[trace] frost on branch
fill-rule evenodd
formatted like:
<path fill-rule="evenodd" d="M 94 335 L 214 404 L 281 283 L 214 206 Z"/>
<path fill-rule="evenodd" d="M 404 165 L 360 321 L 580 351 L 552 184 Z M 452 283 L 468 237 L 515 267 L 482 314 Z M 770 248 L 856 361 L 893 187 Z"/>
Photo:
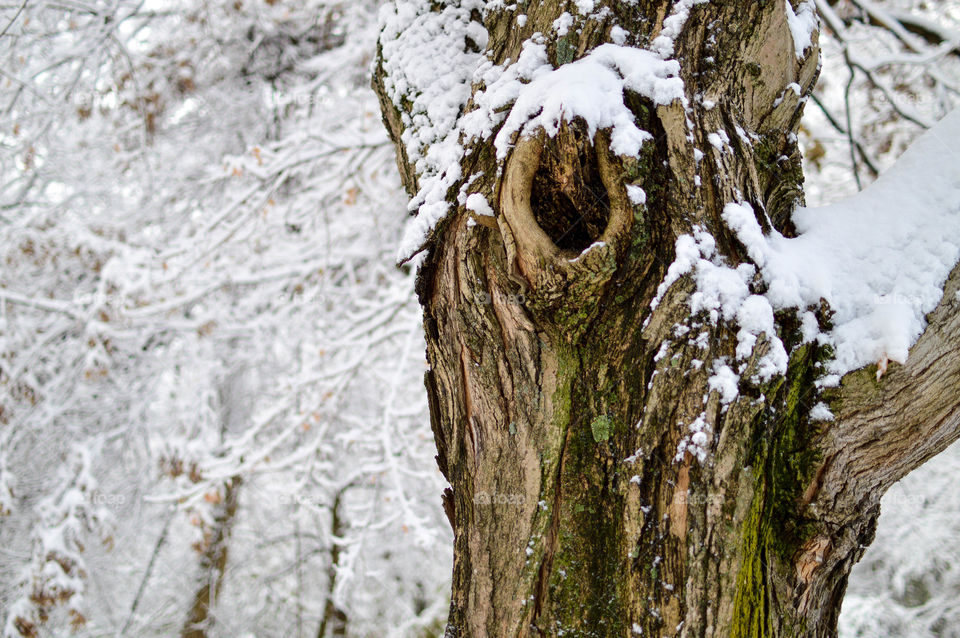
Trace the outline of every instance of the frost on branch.
<path fill-rule="evenodd" d="M 87 571 L 83 554 L 88 536 L 105 543 L 110 543 L 110 515 L 106 508 L 95 505 L 97 484 L 91 473 L 89 450 L 74 448 L 67 463 L 61 468 L 59 490 L 39 503 L 36 510 L 38 521 L 32 541 L 33 545 L 31 561 L 24 573 L 19 585 L 21 594 L 12 604 L 4 631 L 4 638 L 37 635 L 43 625 L 62 608 L 66 611 L 70 624 L 76 629 L 85 624 L 84 605 Z"/>
<path fill-rule="evenodd" d="M 294 3 L 215 0 L 165 3 L 165 11 L 132 0 L 85 7 L 37 1 L 0 9 L 0 66 L 18 80 L 0 85 L 2 144 L 9 151 L 0 162 L 0 506 L 9 512 L 0 525 L 0 572 L 14 575 L 0 586 L 0 627 L 7 622 L 11 603 L 30 594 L 14 577 L 39 565 L 33 542 L 46 528 L 38 503 L 61 503 L 58 470 L 78 441 L 91 451 L 91 468 L 119 525 L 113 551 L 87 538 L 84 568 L 97 584 L 70 599 L 89 621 L 78 635 L 147 635 L 183 626 L 201 559 L 191 546 L 231 476 L 243 476 L 240 510 L 245 534 L 231 536 L 228 584 L 216 605 L 219 633 L 285 635 L 299 618 L 321 618 L 328 597 L 335 597 L 357 634 L 381 635 L 399 626 L 423 628 L 443 613 L 449 532 L 433 499 L 440 488 L 422 395 L 404 390 L 424 367 L 420 315 L 412 295 L 412 277 L 393 268 L 391 254 L 404 225 L 402 193 L 366 74 L 376 41 L 375 1 L 316 0 Z M 238 364 L 250 368 L 252 414 L 225 427 L 216 388 Z M 43 633 L 67 634 L 71 619 L 64 605 L 48 621 Z M 329 507 L 342 492 L 341 534 L 332 530 Z M 327 576 L 334 563 L 339 574 L 335 591 Z"/>

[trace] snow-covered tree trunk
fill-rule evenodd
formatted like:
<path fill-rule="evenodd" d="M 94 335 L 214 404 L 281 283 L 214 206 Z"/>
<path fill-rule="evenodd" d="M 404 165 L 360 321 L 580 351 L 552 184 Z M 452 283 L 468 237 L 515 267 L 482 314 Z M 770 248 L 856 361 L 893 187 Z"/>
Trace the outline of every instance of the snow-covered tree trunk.
<path fill-rule="evenodd" d="M 401 258 L 426 248 L 419 278 L 430 369 L 425 377 L 440 468 L 451 484 L 443 500 L 455 532 L 453 591 L 447 636 L 833 636 L 849 571 L 873 537 L 880 497 L 890 484 L 956 439 L 960 354 L 941 345 L 960 338 L 955 277 L 904 365 L 851 366 L 835 334 L 830 299 L 790 307 L 780 281 L 770 281 L 765 237 L 791 238 L 799 234 L 791 215 L 802 200 L 802 172 L 796 135 L 802 108 L 818 74 L 817 24 L 812 2 L 596 1 L 522 3 L 402 0 L 385 13 L 374 82 L 416 215 Z"/>

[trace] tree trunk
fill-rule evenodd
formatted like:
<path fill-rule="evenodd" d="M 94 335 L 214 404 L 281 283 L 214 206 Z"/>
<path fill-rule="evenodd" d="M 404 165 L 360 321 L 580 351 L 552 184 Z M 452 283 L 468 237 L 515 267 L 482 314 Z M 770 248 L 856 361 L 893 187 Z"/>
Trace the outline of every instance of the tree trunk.
<path fill-rule="evenodd" d="M 577 16 L 563 35 L 553 22 L 574 4 L 550 0 L 509 10 L 494 2 L 410 2 L 400 2 L 422 15 L 481 22 L 490 36 L 484 50 L 497 66 L 519 59 L 524 41 L 540 31 L 553 67 L 581 59 L 602 43 L 623 38 L 612 26 L 624 27 L 629 47 L 664 48 L 657 36 L 682 24 L 673 46 L 686 98 L 665 104 L 628 90 L 623 97 L 639 128 L 653 135 L 636 158 L 611 152 L 611 130 L 587 131 L 582 120 L 563 123 L 555 133 L 514 138 L 509 154 L 498 158 L 493 134 L 461 140 L 466 150 L 457 176 L 444 185 L 450 210 L 429 235 L 418 281 L 428 348 L 427 387 L 440 468 L 450 483 L 443 500 L 455 533 L 453 588 L 447 636 L 833 636 L 849 571 L 873 537 L 881 494 L 891 483 L 956 439 L 955 396 L 927 407 L 916 374 L 936 383 L 920 358 L 874 382 L 871 371 L 850 374 L 839 389 L 822 392 L 815 383 L 829 351 L 803 340 L 795 313 L 778 313 L 776 328 L 790 358 L 786 373 L 752 383 L 773 343 L 759 338 L 732 402 L 710 380 L 718 363 L 737 360 L 737 325 L 690 312 L 691 277 L 679 277 L 658 296 L 680 236 L 707 230 L 731 265 L 750 262 L 745 250 L 720 218 L 726 203 L 750 202 L 762 227 L 791 235 L 790 211 L 802 200 L 802 172 L 795 132 L 818 70 L 816 36 L 800 58 L 795 51 L 785 2 L 608 1 L 594 17 Z M 406 134 L 416 124 L 416 88 L 396 77 L 403 65 L 390 58 L 404 32 L 383 33 L 374 81 L 408 192 L 415 196 L 430 177 Z M 897 393 L 930 419 L 889 420 Z M 495 210 L 493 219 L 469 211 L 461 194 L 481 193 Z M 960 356 L 940 354 L 938 375 L 956 385 Z M 834 422 L 814 422 L 809 411 L 821 400 L 834 409 Z M 941 307 L 940 327 L 960 337 L 957 316 Z M 476 80 L 464 112 L 476 108 L 485 82 Z M 484 48 L 473 28 L 462 46 Z M 627 186 L 643 188 L 646 202 L 631 196 Z M 824 307 L 817 317 L 825 327 L 830 312 Z"/>
<path fill-rule="evenodd" d="M 210 626 L 213 620 L 211 611 L 215 606 L 222 588 L 226 571 L 230 534 L 236 516 L 240 483 L 239 477 L 234 477 L 224 484 L 222 500 L 214 506 L 213 523 L 210 530 L 210 536 L 203 545 L 200 561 L 201 581 L 193 597 L 189 613 L 181 633 L 182 638 L 207 638 L 210 634 Z"/>
<path fill-rule="evenodd" d="M 317 634 L 317 638 L 333 638 L 347 635 L 348 616 L 345 611 L 336 604 L 334 597 L 341 554 L 341 544 L 344 533 L 344 524 L 341 514 L 341 506 L 346 488 L 336 493 L 331 508 L 331 517 L 329 563 L 327 571 L 327 585 L 326 600 L 322 619 Z"/>
<path fill-rule="evenodd" d="M 242 480 L 240 476 L 234 476 L 224 481 L 222 486 L 206 496 L 211 505 L 211 525 L 203 530 L 204 539 L 194 547 L 200 552 L 200 580 L 193 597 L 188 615 L 181 632 L 181 638 L 208 638 L 215 617 L 213 613 L 225 580 L 230 538 L 237 515 Z M 250 405 L 244 384 L 246 368 L 240 365 L 225 376 L 218 389 L 218 405 L 220 417 L 220 442 L 222 446 L 228 433 L 235 430 L 246 422 L 250 414 Z"/>

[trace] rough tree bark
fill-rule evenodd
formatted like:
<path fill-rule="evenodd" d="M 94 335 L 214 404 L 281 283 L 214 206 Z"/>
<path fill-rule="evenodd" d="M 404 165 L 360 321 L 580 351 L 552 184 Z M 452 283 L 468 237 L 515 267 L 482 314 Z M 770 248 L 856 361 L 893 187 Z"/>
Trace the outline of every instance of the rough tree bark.
<path fill-rule="evenodd" d="M 691 315 L 687 299 L 695 284 L 683 276 L 651 307 L 674 256 L 675 240 L 698 226 L 710 232 L 731 264 L 749 262 L 746 252 L 720 218 L 725 203 L 752 203 L 762 226 L 792 235 L 790 213 L 802 197 L 802 173 L 796 135 L 804 100 L 817 78 L 819 53 L 815 44 L 797 58 L 784 2 L 719 2 L 695 3 L 674 44 L 688 103 L 657 106 L 637 94 L 624 96 L 640 128 L 655 134 L 638 159 L 615 156 L 605 130 L 591 138 L 575 120 L 556 134 L 517 140 L 506 159 L 498 162 L 491 137 L 471 143 L 459 181 L 448 190 L 452 210 L 433 232 L 418 276 L 430 367 L 426 380 L 440 468 L 451 484 L 443 499 L 455 533 L 453 589 L 447 636 L 833 636 L 849 572 L 873 537 L 881 496 L 892 483 L 957 439 L 960 354 L 941 345 L 960 341 L 955 270 L 943 301 L 905 366 L 894 366 L 877 382 L 874 369 L 850 373 L 838 388 L 820 391 L 815 384 L 828 351 L 801 340 L 796 314 L 778 313 L 777 329 L 789 355 L 788 372 L 765 383 L 740 382 L 739 397 L 727 406 L 709 385 L 710 362 L 735 355 L 737 326 Z M 576 15 L 575 3 L 550 0 L 504 9 L 500 3 L 473 11 L 490 35 L 486 48 L 495 65 L 518 58 L 524 40 L 543 32 L 554 67 L 580 57 L 611 38 L 612 24 L 627 28 L 629 46 L 648 47 L 678 3 L 662 0 L 594 3 L 610 10 L 560 37 L 552 24 L 566 10 Z M 393 99 L 382 49 L 374 79 L 406 188 L 414 195 L 422 178 L 402 142 L 407 103 Z M 709 437 L 707 461 L 676 451 L 702 413 Z M 455 195 L 469 177 L 471 192 L 483 193 L 495 209 L 495 221 L 472 216 Z M 833 422 L 814 422 L 808 412 L 821 400 L 837 415 Z M 626 195 L 628 183 L 643 187 L 647 203 L 638 206 Z M 760 338 L 749 363 L 754 369 L 770 343 Z M 708 136 L 724 130 L 731 147 L 713 146 Z M 423 10 L 438 12 L 457 2 L 432 2 Z M 830 309 L 823 307 L 817 317 L 826 328 Z"/>

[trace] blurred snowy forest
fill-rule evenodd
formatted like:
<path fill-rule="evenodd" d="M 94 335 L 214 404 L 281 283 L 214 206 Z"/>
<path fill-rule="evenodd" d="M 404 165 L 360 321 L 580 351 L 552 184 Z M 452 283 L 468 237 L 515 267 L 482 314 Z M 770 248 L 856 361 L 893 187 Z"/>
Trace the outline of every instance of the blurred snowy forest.
<path fill-rule="evenodd" d="M 413 268 L 394 266 L 407 204 L 368 78 L 382 2 L 366 0 L 0 0 L 0 625 L 4 636 L 437 636 L 446 617 L 452 549 L 421 378 L 425 367 Z M 911 0 L 816 0 L 822 19 L 823 74 L 803 126 L 808 201 L 822 204 L 856 191 L 892 163 L 915 136 L 960 102 L 960 9 L 958 3 Z M 898 485 L 886 497 L 877 541 L 854 574 L 841 618 L 842 636 L 960 637 L 960 506 L 960 449 L 955 447 Z"/>

